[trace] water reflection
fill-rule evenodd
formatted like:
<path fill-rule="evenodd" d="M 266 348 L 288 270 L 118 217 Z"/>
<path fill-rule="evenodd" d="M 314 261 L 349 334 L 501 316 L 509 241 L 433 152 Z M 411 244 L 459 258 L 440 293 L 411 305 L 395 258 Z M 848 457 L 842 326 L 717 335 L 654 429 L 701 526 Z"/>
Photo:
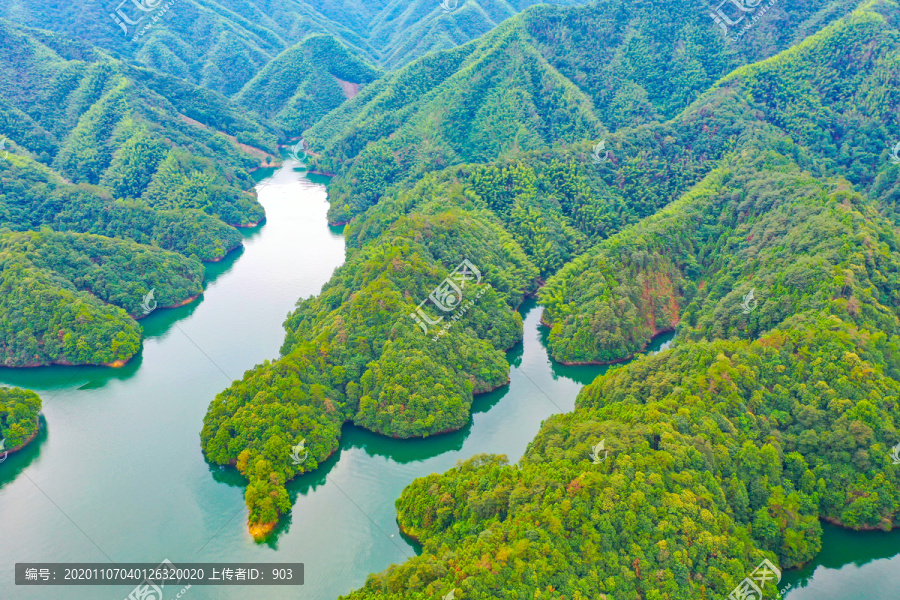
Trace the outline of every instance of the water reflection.
<path fill-rule="evenodd" d="M 781 586 L 789 588 L 785 600 L 893 600 L 900 597 L 896 590 L 897 574 L 900 570 L 900 533 L 879 531 L 853 531 L 823 522 L 822 549 L 812 562 L 801 568 L 785 572 Z"/>

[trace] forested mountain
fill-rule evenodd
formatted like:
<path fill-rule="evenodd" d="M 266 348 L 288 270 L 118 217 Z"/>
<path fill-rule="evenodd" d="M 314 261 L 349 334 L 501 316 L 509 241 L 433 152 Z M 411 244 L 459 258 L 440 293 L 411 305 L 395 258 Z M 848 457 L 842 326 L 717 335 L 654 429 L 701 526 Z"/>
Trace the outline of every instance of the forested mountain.
<path fill-rule="evenodd" d="M 458 427 L 472 394 L 503 382 L 506 366 L 492 355 L 521 337 L 517 301 L 550 276 L 541 294 L 555 355 L 572 362 L 625 359 L 659 331 L 680 325 L 677 349 L 612 371 L 582 393 L 576 412 L 551 419 L 516 467 L 497 457 L 478 457 L 449 472 L 414 482 L 397 503 L 401 527 L 424 544 L 423 555 L 371 578 L 352 598 L 433 598 L 455 589 L 457 597 L 686 598 L 724 596 L 765 557 L 784 568 L 805 564 L 820 548 L 819 516 L 857 529 L 897 526 L 900 497 L 887 450 L 898 441 L 900 237 L 893 222 L 897 168 L 887 158 L 898 129 L 898 8 L 875 0 L 848 15 L 849 4 L 786 6 L 767 13 L 735 46 L 720 40 L 713 20 L 679 5 L 607 4 L 565 10 L 538 8 L 459 48 L 425 57 L 373 83 L 306 133 L 319 167 L 339 173 L 330 190 L 333 221 L 347 221 L 348 261 L 319 297 L 303 300 L 286 322 L 287 338 L 279 361 L 262 364 L 212 402 L 202 433 L 205 454 L 215 463 L 234 463 L 250 482 L 246 494 L 251 532 L 264 535 L 290 504 L 284 482 L 317 466 L 334 451 L 345 419 L 390 436 L 422 436 Z M 454 293 L 465 310 L 445 310 L 441 302 L 466 263 L 479 271 Z M 311 459 L 293 465 L 289 449 L 305 439 Z M 611 458 L 592 465 L 591 448 L 605 438 Z"/>
<path fill-rule="evenodd" d="M 400 67 L 433 51 L 448 49 L 472 40 L 485 34 L 501 22 L 517 13 L 537 4 L 552 4 L 566 6 L 585 4 L 584 0 L 552 0 L 548 2 L 533 0 L 424 0 L 406 1 L 390 0 L 370 21 L 367 28 L 366 42 L 378 63 L 389 69 Z"/>
<path fill-rule="evenodd" d="M 299 133 L 310 127 L 329 112 L 357 93 L 361 84 L 367 84 L 374 80 L 380 73 L 330 36 L 312 35 L 277 56 L 249 81 L 235 98 L 236 102 L 249 108 L 268 118 L 288 132 Z"/>
<path fill-rule="evenodd" d="M 821 547 L 820 518 L 852 528 L 889 529 L 900 525 L 900 478 L 888 452 L 900 439 L 900 336 L 900 261 L 900 235 L 891 219 L 899 167 L 886 156 L 897 121 L 897 6 L 870 2 L 865 8 L 776 58 L 739 70 L 692 108 L 712 118 L 728 95 L 747 102 L 742 127 L 759 118 L 752 135 L 738 131 L 733 149 L 704 180 L 659 213 L 613 236 L 560 272 L 542 290 L 554 352 L 575 360 L 619 359 L 639 349 L 654 330 L 679 325 L 675 349 L 612 370 L 581 392 L 574 413 L 550 418 L 517 466 L 508 466 L 503 457 L 478 456 L 443 474 L 420 479 L 406 489 L 397 504 L 401 529 L 425 544 L 422 555 L 373 577 L 349 598 L 429 598 L 455 591 L 456 597 L 685 598 L 724 597 L 766 557 L 785 569 L 808 562 Z M 767 111 L 759 110 L 741 83 L 767 99 Z M 595 460 L 592 449 L 602 439 L 608 453 Z"/>
<path fill-rule="evenodd" d="M 384 0 L 343 2 L 291 0 L 275 3 L 258 0 L 238 0 L 227 3 L 205 0 L 151 1 L 119 4 L 97 0 L 49 1 L 37 4 L 23 0 L 11 0 L 0 5 L 0 16 L 27 26 L 36 26 L 78 37 L 122 57 L 229 96 L 236 94 L 273 60 L 296 45 L 310 34 L 326 34 L 385 69 L 400 66 L 433 50 L 447 49 L 481 36 L 503 20 L 535 4 L 537 0 L 447 0 L 443 6 L 441 0 Z M 319 98 L 317 89 L 310 87 L 318 102 L 326 102 L 330 92 L 325 89 Z M 557 4 L 576 4 L 581 0 L 553 0 Z"/>
<path fill-rule="evenodd" d="M 278 361 L 260 365 L 215 399 L 206 416 L 201 438 L 207 458 L 219 464 L 233 463 L 251 481 L 246 493 L 252 533 L 261 535 L 268 532 L 290 505 L 284 483 L 298 473 L 315 468 L 337 449 L 342 425 L 349 420 L 392 437 L 425 436 L 460 428 L 467 423 L 473 394 L 487 391 L 508 383 L 508 366 L 503 352 L 522 337 L 521 317 L 513 309 L 536 287 L 537 269 L 486 210 L 442 209 L 444 195 L 437 193 L 430 214 L 419 214 L 398 221 L 372 244 L 351 255 L 318 297 L 301 302 L 286 324 L 289 333 Z M 443 336 L 436 327 L 426 336 L 411 316 L 433 287 L 449 276 L 447 265 L 458 257 L 484 267 L 456 280 L 473 304 Z M 293 464 L 290 449 L 304 438 L 310 457 L 303 464 Z"/>
<path fill-rule="evenodd" d="M 203 270 L 198 260 L 218 260 L 242 242 L 234 226 L 253 226 L 264 219 L 264 211 L 256 200 L 248 170 L 257 167 L 266 151 L 275 152 L 275 131 L 252 120 L 223 97 L 165 75 L 127 65 L 83 43 L 48 32 L 24 29 L 0 20 L 0 137 L 4 145 L 0 165 L 0 286 L 4 291 L 0 304 L 0 364 L 13 367 L 47 364 L 118 364 L 131 358 L 140 348 L 140 328 L 134 320 L 143 297 L 155 288 L 159 306 L 174 306 L 202 292 Z"/>
<path fill-rule="evenodd" d="M 608 372 L 580 394 L 575 412 L 549 418 L 519 464 L 507 465 L 503 457 L 478 456 L 443 474 L 419 479 L 406 489 L 397 503 L 401 528 L 424 543 L 423 554 L 369 578 L 365 587 L 346 598 L 434 598 L 455 590 L 458 598 L 649 598 L 667 599 L 724 598 L 766 558 L 784 570 L 810 560 L 821 547 L 820 517 L 851 527 L 888 529 L 898 524 L 900 476 L 890 462 L 889 448 L 897 443 L 900 389 L 895 365 L 885 365 L 881 358 L 898 347 L 834 317 L 810 318 L 756 339 L 691 343 Z M 606 448 L 595 461 L 593 448 L 602 440 Z M 778 598 L 777 591 L 769 582 L 765 597 Z"/>
<path fill-rule="evenodd" d="M 56 231 L 68 231 L 124 238 L 212 261 L 221 259 L 227 252 L 241 245 L 241 237 L 236 229 L 196 208 L 155 209 L 140 200 L 115 198 L 106 188 L 87 184 L 72 184 L 50 168 L 25 155 L 15 153 L 25 149 L 6 140 L 5 146 L 9 152 L 0 163 L 0 227 L 16 231 L 35 230 L 47 226 Z"/>
<path fill-rule="evenodd" d="M 187 303 L 203 292 L 203 261 L 219 260 L 242 242 L 238 230 L 264 221 L 249 172 L 275 158 L 278 143 L 303 133 L 315 168 L 338 175 L 329 189 L 332 223 L 346 223 L 347 258 L 318 296 L 301 299 L 286 321 L 280 357 L 256 366 L 211 401 L 201 432 L 202 452 L 211 463 L 234 466 L 246 479 L 249 532 L 262 539 L 292 507 L 286 481 L 318 468 L 337 448 L 347 422 L 393 438 L 426 437 L 465 427 L 474 396 L 509 383 L 506 351 L 522 340 L 521 302 L 538 294 L 553 356 L 567 363 L 615 362 L 631 357 L 661 330 L 678 330 L 673 349 L 612 369 L 581 392 L 574 412 L 549 418 L 519 464 L 485 454 L 410 484 L 397 503 L 400 528 L 424 545 L 420 555 L 370 578 L 355 598 L 539 598 L 672 600 L 723 597 L 765 558 L 784 569 L 803 565 L 821 549 L 821 518 L 850 528 L 889 529 L 900 525 L 900 476 L 887 453 L 900 439 L 900 157 L 900 75 L 900 7 L 892 0 L 774 3 L 723 37 L 715 11 L 684 1 L 613 0 L 563 8 L 500 0 L 287 2 L 185 0 L 108 5 L 91 0 L 37 5 L 11 0 L 0 13 L 0 366 L 123 364 L 141 349 L 140 319 L 153 307 Z M 35 433 L 41 398 L 27 391 L 0 389 L 0 439 L 19 445 Z"/>
<path fill-rule="evenodd" d="M 546 320 L 551 325 L 550 346 L 555 358 L 568 362 L 611 361 L 630 356 L 659 331 L 673 327 L 682 315 L 693 334 L 713 338 L 740 335 L 754 338 L 800 308 L 847 302 L 854 312 L 870 293 L 854 286 L 868 278 L 864 274 L 868 260 L 825 249 L 839 238 L 837 224 L 809 226 L 815 218 L 808 202 L 794 206 L 795 195 L 807 185 L 801 177 L 781 182 L 775 174 L 740 176 L 737 165 L 730 163 L 727 179 L 680 201 L 568 265 L 541 290 Z M 823 184 L 818 196 L 853 186 L 871 195 L 880 210 L 894 215 L 900 195 L 897 185 L 900 166 L 887 158 L 893 137 L 900 128 L 900 82 L 896 24 L 882 17 L 877 3 L 872 10 L 861 10 L 815 37 L 768 61 L 735 71 L 692 107 L 692 112 L 714 116 L 728 99 L 732 113 L 745 116 L 733 120 L 728 133 L 746 139 L 748 130 L 757 138 L 741 156 L 745 163 L 772 146 L 792 155 L 808 172 L 845 179 Z M 806 250 L 819 243 L 823 260 L 808 264 L 794 260 L 797 244 Z M 741 315 L 740 298 L 752 290 L 762 309 L 749 317 Z M 896 305 L 895 291 L 883 290 L 876 300 L 887 306 Z M 806 213 L 806 221 L 783 221 L 790 214 Z M 773 206 L 771 188 L 781 189 L 779 203 Z M 891 331 L 884 322 L 879 328 Z"/>
<path fill-rule="evenodd" d="M 405 177 L 461 161 L 487 161 L 517 149 L 527 151 L 547 147 L 557 140 L 569 142 L 593 137 L 601 131 L 586 96 L 549 66 L 540 55 L 523 42 L 524 33 L 520 21 L 510 21 L 480 40 L 450 51 L 433 54 L 373 84 L 314 126 L 305 136 L 315 151 L 324 153 L 317 165 L 331 172 L 345 159 L 354 159 L 330 192 L 332 221 L 343 222 L 377 202 L 389 185 Z"/>
<path fill-rule="evenodd" d="M 331 193 L 333 222 L 343 222 L 374 204 L 391 185 L 447 165 L 488 161 L 530 150 L 545 150 L 588 139 L 601 140 L 606 131 L 673 118 L 719 79 L 741 65 L 769 57 L 850 8 L 848 3 L 818 2 L 780 7 L 766 14 L 766 19 L 748 32 L 739 50 L 724 40 L 707 14 L 698 12 L 690 2 L 649 3 L 623 0 L 568 9 L 540 7 L 508 21 L 481 39 L 450 51 L 434 54 L 386 76 L 323 119 L 305 134 L 320 169 L 339 174 Z"/>
<path fill-rule="evenodd" d="M 196 208 L 234 225 L 245 226 L 259 222 L 263 215 L 261 207 L 246 193 L 253 185 L 245 170 L 259 165 L 259 160 L 248 156 L 228 138 L 210 129 L 220 130 L 243 142 L 274 151 L 276 136 L 245 117 L 222 97 L 167 77 L 136 69 L 69 40 L 34 31 L 18 30 L 8 23 L 0 23 L 3 33 L 0 49 L 0 83 L 4 92 L 0 115 L 0 132 L 27 152 L 23 153 L 49 165 L 73 183 L 101 184 L 119 198 L 136 198 L 156 208 Z"/>

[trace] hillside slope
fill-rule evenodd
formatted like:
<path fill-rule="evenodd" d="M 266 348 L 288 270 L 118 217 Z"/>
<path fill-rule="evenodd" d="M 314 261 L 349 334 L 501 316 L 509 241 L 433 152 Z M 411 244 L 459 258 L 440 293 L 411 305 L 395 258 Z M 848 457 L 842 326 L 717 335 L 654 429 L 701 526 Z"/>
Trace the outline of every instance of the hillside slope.
<path fill-rule="evenodd" d="M 245 153 L 238 141 L 275 150 L 274 130 L 244 116 L 222 96 L 174 79 L 123 63 L 84 43 L 44 31 L 25 29 L 0 20 L 0 137 L 4 148 L 0 165 L 0 284 L 5 290 L 0 308 L 0 363 L 11 367 L 50 364 L 122 364 L 140 350 L 141 332 L 133 317 L 144 316 L 138 305 L 152 291 L 160 307 L 179 305 L 202 293 L 203 270 L 198 260 L 219 260 L 242 243 L 236 227 L 252 226 L 262 221 L 265 215 L 252 190 L 253 181 L 248 172 L 260 164 L 261 149 L 255 157 Z"/>
<path fill-rule="evenodd" d="M 315 163 L 326 171 L 341 171 L 329 196 L 332 206 L 328 217 L 334 222 L 345 222 L 374 204 L 391 184 L 443 166 L 464 162 L 493 160 L 510 153 L 546 148 L 557 142 L 570 142 L 598 135 L 602 130 L 593 113 L 589 99 L 567 80 L 559 75 L 527 42 L 522 23 L 511 21 L 479 40 L 450 51 L 430 55 L 373 84 L 352 100 L 324 118 L 305 134 L 313 150 L 323 156 Z"/>
<path fill-rule="evenodd" d="M 706 177 L 664 209 L 614 235 L 555 275 L 541 292 L 554 353 L 570 360 L 612 360 L 629 356 L 658 330 L 679 326 L 674 348 L 609 371 L 580 393 L 574 412 L 548 419 L 518 465 L 508 465 L 505 457 L 477 456 L 444 473 L 415 480 L 397 502 L 400 528 L 425 546 L 421 555 L 369 578 L 349 599 L 428 598 L 450 594 L 460 598 L 651 598 L 676 600 L 727 596 L 766 559 L 781 570 L 805 564 L 821 549 L 820 518 L 849 528 L 890 530 L 900 525 L 900 473 L 891 462 L 890 449 L 900 441 L 900 236 L 894 222 L 897 166 L 887 159 L 897 127 L 897 4 L 869 1 L 853 14 L 778 56 L 738 70 L 664 127 L 682 129 L 693 114 L 706 116 L 711 140 L 723 126 L 732 145 Z M 776 587 L 758 580 L 765 597 L 778 597 Z"/>
<path fill-rule="evenodd" d="M 290 133 L 301 133 L 357 92 L 360 86 L 370 83 L 381 73 L 329 36 L 313 35 L 278 55 L 250 80 L 234 98 L 235 102 L 255 111 Z"/>
<path fill-rule="evenodd" d="M 697 12 L 689 2 L 658 3 L 617 1 L 573 8 L 537 7 L 509 20 L 479 40 L 452 50 L 431 55 L 385 77 L 325 117 L 305 134 L 320 170 L 338 174 L 330 194 L 333 222 L 345 222 L 376 202 L 390 187 L 452 164 L 491 161 L 523 151 L 552 149 L 584 140 L 600 141 L 608 132 L 674 118 L 718 80 L 736 68 L 771 56 L 850 10 L 851 4 L 818 2 L 778 7 L 746 34 L 739 45 L 726 41 L 708 15 Z"/>
<path fill-rule="evenodd" d="M 767 233 L 773 226 L 752 203 L 760 185 L 767 190 L 771 181 L 734 180 L 723 183 L 717 198 L 740 192 L 745 205 L 725 208 L 710 197 L 709 205 L 692 204 L 689 211 L 680 201 L 615 241 L 602 245 L 560 271 L 542 291 L 546 322 L 552 326 L 549 343 L 554 357 L 565 362 L 606 362 L 626 358 L 646 344 L 653 335 L 680 322 L 682 334 L 715 337 L 738 335 L 753 337 L 778 323 L 796 305 L 772 304 L 768 297 L 779 296 L 786 285 L 799 286 L 798 294 L 816 296 L 815 287 L 828 270 L 824 265 L 802 267 L 784 252 L 795 243 L 806 248 L 820 240 L 816 229 Z M 768 147 L 786 148 L 807 169 L 822 176 L 840 176 L 871 197 L 885 214 L 896 214 L 897 189 L 886 182 L 897 182 L 900 166 L 888 159 L 900 126 L 900 83 L 896 66 L 900 61 L 896 12 L 889 4 L 873 3 L 783 54 L 732 73 L 691 108 L 694 112 L 712 114 L 723 98 L 736 98 L 745 118 L 736 121 L 737 129 L 767 131 L 747 157 Z M 741 317 L 739 296 L 753 290 L 762 309 L 750 317 Z M 850 281 L 843 293 L 855 305 L 863 298 Z M 762 264 L 774 270 L 767 278 L 758 276 Z M 821 300 L 838 292 L 820 288 Z M 799 182 L 784 182 L 786 189 L 796 189 Z M 724 242 L 740 238 L 743 242 Z"/>
<path fill-rule="evenodd" d="M 455 589 L 458 597 L 615 597 L 692 598 L 727 594 L 764 556 L 785 568 L 806 563 L 820 548 L 819 516 L 853 527 L 893 527 L 900 507 L 894 480 L 881 473 L 897 435 L 899 237 L 886 211 L 887 128 L 896 111 L 890 83 L 874 96 L 841 90 L 818 96 L 801 82 L 792 102 L 820 103 L 784 122 L 785 108 L 764 115 L 740 78 L 788 63 L 795 53 L 812 52 L 809 63 L 825 66 L 871 58 L 884 70 L 848 69 L 853 81 L 893 81 L 897 7 L 892 2 L 872 2 L 793 48 L 769 57 L 779 40 L 756 49 L 764 60 L 733 71 L 706 75 L 710 81 L 670 102 L 660 90 L 684 91 L 677 72 L 646 98 L 658 116 L 679 110 L 668 122 L 636 120 L 608 134 L 594 112 L 604 99 L 595 86 L 583 91 L 541 55 L 522 18 L 508 22 L 480 41 L 415 62 L 370 86 L 314 127 L 306 137 L 324 150 L 319 165 L 339 164 L 332 218 L 357 215 L 347 228 L 349 260 L 321 296 L 303 301 L 288 320 L 282 358 L 259 366 L 212 402 L 201 436 L 207 458 L 219 464 L 234 463 L 247 478 L 248 525 L 262 537 L 291 505 L 284 482 L 316 467 L 337 448 L 342 423 L 349 420 L 386 435 L 419 436 L 456 428 L 472 394 L 503 382 L 504 365 L 490 358 L 522 334 L 513 312 L 523 294 L 582 251 L 587 256 L 562 269 L 541 295 L 553 323 L 560 306 L 576 315 L 604 305 L 633 337 L 610 343 L 609 329 L 580 321 L 556 338 L 618 348 L 688 316 L 682 309 L 698 297 L 742 299 L 733 286 L 750 269 L 759 281 L 772 281 L 770 319 L 742 340 L 719 341 L 741 317 L 713 319 L 702 340 L 684 340 L 671 364 L 665 360 L 604 392 L 622 399 L 600 415 L 592 405 L 547 424 L 520 467 L 489 457 L 414 483 L 397 503 L 402 527 L 426 546 L 423 555 L 371 578 L 353 598 L 427 598 Z M 864 150 L 838 155 L 797 135 L 823 128 L 818 116 L 867 114 Z M 622 435 L 623 461 L 586 474 L 591 446 Z M 451 296 L 467 308 L 458 312 L 443 302 L 463 258 L 480 270 L 476 283 Z M 784 19 L 830 21 L 839 10 L 832 5 L 785 13 Z M 854 443 L 836 452 L 817 452 L 818 440 L 840 440 L 852 430 Z M 838 357 L 853 365 L 852 377 L 817 368 Z M 312 460 L 292 465 L 289 448 L 304 439 Z M 825 386 L 841 395 L 827 406 L 807 391 Z M 741 59 L 731 48 L 710 59 L 718 68 Z M 602 272 L 589 260 L 605 251 L 610 268 Z M 692 28 L 675 19 L 665 39 Z M 552 112 L 531 110 L 547 99 L 557 102 Z M 549 130 L 573 136 L 554 147 Z M 766 26 L 744 41 L 768 39 Z M 608 136 L 603 154 L 594 146 L 599 135 Z M 749 485 L 742 464 L 761 479 Z M 782 71 L 769 81 L 794 84 Z M 522 101 L 502 104 L 499 90 Z M 751 374 L 762 361 L 773 371 Z M 479 295 L 487 282 L 497 294 Z M 592 294 L 569 294 L 581 285 Z M 828 409 L 832 418 L 810 418 Z M 613 507 L 616 495 L 630 501 Z M 607 524 L 600 515 L 616 510 Z"/>
<path fill-rule="evenodd" d="M 27 26 L 39 23 L 41 27 L 85 40 L 118 56 L 228 96 L 235 95 L 271 61 L 312 34 L 326 34 L 365 57 L 370 62 L 389 69 L 400 66 L 431 51 L 445 49 L 471 40 L 487 32 L 501 21 L 538 2 L 534 0 L 448 0 L 453 10 L 445 11 L 437 0 L 393 1 L 310 2 L 295 0 L 271 3 L 260 0 L 236 0 L 227 4 L 211 0 L 178 0 L 174 3 L 146 2 L 140 10 L 130 3 L 121 6 L 107 5 L 97 0 L 51 0 L 37 4 L 21 0 L 10 0 L 0 5 L 0 16 Z M 555 0 L 560 4 L 574 4 L 575 0 Z"/>

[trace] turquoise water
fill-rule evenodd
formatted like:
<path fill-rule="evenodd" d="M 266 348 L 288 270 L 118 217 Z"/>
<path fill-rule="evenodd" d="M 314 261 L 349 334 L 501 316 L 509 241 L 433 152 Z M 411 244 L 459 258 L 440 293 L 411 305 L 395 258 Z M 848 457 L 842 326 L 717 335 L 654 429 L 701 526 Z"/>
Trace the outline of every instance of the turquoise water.
<path fill-rule="evenodd" d="M 0 599 L 122 600 L 131 587 L 14 587 L 14 562 L 205 562 L 305 562 L 307 583 L 301 587 L 193 587 L 181 597 L 189 600 L 254 598 L 331 600 L 363 584 L 367 575 L 412 556 L 418 549 L 398 532 L 394 501 L 414 478 L 443 470 L 477 453 L 493 452 L 518 460 L 546 417 L 572 409 L 578 391 L 607 367 L 565 367 L 549 361 L 537 309 L 531 301 L 521 307 L 525 322 L 524 342 L 509 352 L 511 384 L 474 400 L 472 423 L 460 431 L 423 440 L 391 440 L 352 426 L 345 427 L 341 448 L 321 469 L 288 484 L 295 508 L 266 543 L 255 543 L 247 532 L 242 479 L 235 471 L 206 464 L 200 451 L 199 434 L 206 408 L 215 395 L 257 363 L 276 357 L 283 339 L 282 322 L 298 298 L 316 294 L 343 260 L 344 246 L 339 230 L 326 226 L 326 179 L 306 176 L 293 162 L 260 185 L 260 198 L 267 211 L 267 223 L 244 233 L 246 248 L 207 268 L 206 292 L 199 301 L 180 309 L 158 310 L 142 321 L 146 336 L 142 353 L 122 369 L 58 367 L 24 370 L 0 369 L 0 383 L 31 388 L 44 396 L 44 427 L 34 443 L 0 465 Z M 897 600 L 900 596 L 900 534 L 852 533 L 828 527 L 823 551 L 814 566 L 786 574 L 784 583 L 806 586 L 789 593 L 788 600 Z M 655 339 L 654 349 L 671 339 L 670 335 Z M 181 590 L 166 590 L 168 600 Z"/>

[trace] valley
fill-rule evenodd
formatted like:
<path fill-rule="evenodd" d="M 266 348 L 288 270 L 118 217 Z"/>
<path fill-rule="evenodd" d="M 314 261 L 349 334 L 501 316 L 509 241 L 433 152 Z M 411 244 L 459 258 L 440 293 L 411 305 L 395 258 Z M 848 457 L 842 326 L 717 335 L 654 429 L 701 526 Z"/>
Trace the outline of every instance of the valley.
<path fill-rule="evenodd" d="M 242 0 L 228 8 L 203 0 L 97 10 L 85 0 L 34 8 L 16 0 L 0 8 L 0 441 L 0 548 L 17 561 L 303 561 L 306 597 L 350 600 L 416 598 L 679 599 L 738 597 L 889 599 L 897 584 L 900 464 L 900 9 L 890 0 L 754 4 L 740 0 L 704 11 L 687 2 L 491 2 L 266 3 Z M 46 598 L 43 588 L 12 585 L 11 563 L 0 584 L 23 598 Z M 120 597 L 116 588 L 68 588 L 71 598 Z M 194 586 L 191 597 L 231 598 L 240 588 Z M 297 589 L 266 587 L 265 598 L 296 597 Z"/>

